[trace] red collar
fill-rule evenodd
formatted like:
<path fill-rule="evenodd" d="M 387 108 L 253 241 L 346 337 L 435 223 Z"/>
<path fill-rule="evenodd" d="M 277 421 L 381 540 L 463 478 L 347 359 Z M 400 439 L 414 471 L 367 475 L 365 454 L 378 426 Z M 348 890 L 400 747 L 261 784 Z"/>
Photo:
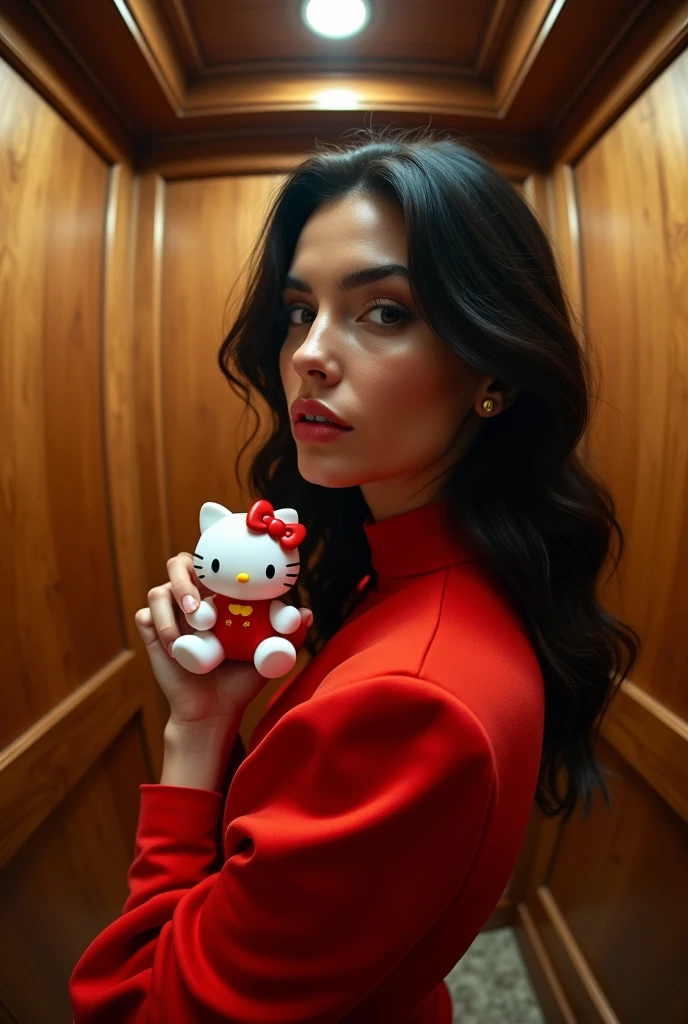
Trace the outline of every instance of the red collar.
<path fill-rule="evenodd" d="M 371 551 L 372 563 L 378 574 L 378 587 L 387 579 L 397 580 L 426 574 L 452 565 L 479 560 L 479 554 L 470 536 L 462 529 L 457 533 L 449 526 L 446 500 L 440 500 L 374 523 L 370 516 L 364 521 L 363 526 Z"/>

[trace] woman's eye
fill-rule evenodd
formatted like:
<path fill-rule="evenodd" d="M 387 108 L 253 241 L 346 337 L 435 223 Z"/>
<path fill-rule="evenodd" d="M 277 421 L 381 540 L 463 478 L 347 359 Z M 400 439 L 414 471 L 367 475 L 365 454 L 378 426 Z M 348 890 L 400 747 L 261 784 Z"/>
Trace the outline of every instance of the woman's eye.
<path fill-rule="evenodd" d="M 304 325 L 304 321 L 293 318 L 293 314 L 297 314 L 302 313 L 311 314 L 311 311 L 303 307 L 289 307 L 287 311 L 289 323 L 297 326 Z"/>
<path fill-rule="evenodd" d="M 380 327 L 393 329 L 412 319 L 412 315 L 400 307 L 389 303 L 378 303 L 364 310 L 364 316 L 371 317 L 370 322 Z M 299 314 L 305 314 L 309 317 L 314 317 L 313 312 L 306 307 L 298 306 L 287 307 L 286 313 L 291 326 L 303 326 L 312 322 L 312 318 L 306 320 L 299 318 Z M 372 314 L 379 314 L 379 319 L 372 318 Z"/>
<path fill-rule="evenodd" d="M 367 311 L 371 314 L 379 313 L 381 318 L 380 321 L 372 320 L 372 322 L 384 327 L 393 327 L 398 325 L 408 318 L 401 309 L 395 306 L 387 304 L 380 304 Z M 390 322 L 390 315 L 393 318 Z"/>

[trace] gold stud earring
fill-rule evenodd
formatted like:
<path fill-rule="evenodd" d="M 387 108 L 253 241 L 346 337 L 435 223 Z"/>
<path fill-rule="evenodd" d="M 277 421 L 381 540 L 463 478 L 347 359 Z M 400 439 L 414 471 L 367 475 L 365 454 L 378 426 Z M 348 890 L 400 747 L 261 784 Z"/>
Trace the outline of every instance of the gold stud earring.
<path fill-rule="evenodd" d="M 485 412 L 489 413 L 493 410 L 494 404 L 493 400 L 490 398 L 485 398 L 482 403 L 482 407 Z"/>

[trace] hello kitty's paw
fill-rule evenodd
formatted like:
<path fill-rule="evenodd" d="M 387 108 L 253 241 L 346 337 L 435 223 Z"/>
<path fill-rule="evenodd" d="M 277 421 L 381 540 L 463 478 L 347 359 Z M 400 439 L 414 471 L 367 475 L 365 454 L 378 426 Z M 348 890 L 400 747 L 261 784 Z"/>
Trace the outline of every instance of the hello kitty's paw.
<path fill-rule="evenodd" d="M 287 606 L 275 598 L 271 603 L 269 614 L 270 622 L 273 629 L 282 634 L 289 634 L 294 632 L 301 624 L 301 617 L 298 609 L 292 606 Z"/>
<path fill-rule="evenodd" d="M 196 674 L 205 674 L 211 671 L 225 659 L 224 649 L 221 643 L 213 633 L 208 632 L 204 634 L 185 635 L 180 637 L 173 643 L 172 652 L 175 659 L 186 670 Z"/>
<path fill-rule="evenodd" d="M 208 630 L 214 625 L 217 619 L 217 613 L 212 598 L 204 598 L 196 612 L 189 613 L 185 613 L 186 620 L 190 626 L 199 631 Z"/>
<path fill-rule="evenodd" d="M 280 677 L 292 669 L 296 661 L 296 650 L 291 642 L 281 637 L 271 637 L 262 641 L 258 646 L 254 654 L 254 664 L 259 673 L 266 678 L 272 679 Z"/>
<path fill-rule="evenodd" d="M 304 626 L 309 627 L 312 623 L 314 618 L 312 610 L 305 607 L 300 607 L 299 610 L 301 618 L 301 621 Z"/>

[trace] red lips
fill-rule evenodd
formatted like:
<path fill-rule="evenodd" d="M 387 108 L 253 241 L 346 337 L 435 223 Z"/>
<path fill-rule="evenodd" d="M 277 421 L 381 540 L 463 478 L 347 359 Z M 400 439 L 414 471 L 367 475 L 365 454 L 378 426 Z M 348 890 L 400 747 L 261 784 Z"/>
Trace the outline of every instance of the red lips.
<path fill-rule="evenodd" d="M 324 416 L 331 422 L 345 429 L 354 429 L 320 401 L 312 399 L 296 399 L 292 404 L 290 408 L 290 413 L 292 421 L 296 423 L 303 419 L 306 415 L 311 416 Z"/>

